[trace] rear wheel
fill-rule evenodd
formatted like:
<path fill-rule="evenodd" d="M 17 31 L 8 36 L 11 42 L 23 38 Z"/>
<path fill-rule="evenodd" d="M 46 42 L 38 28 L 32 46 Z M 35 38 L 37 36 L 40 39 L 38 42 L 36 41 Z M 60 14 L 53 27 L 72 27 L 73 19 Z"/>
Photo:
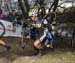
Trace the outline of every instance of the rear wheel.
<path fill-rule="evenodd" d="M 0 21 L 0 37 L 2 37 L 5 33 L 5 27 Z"/>

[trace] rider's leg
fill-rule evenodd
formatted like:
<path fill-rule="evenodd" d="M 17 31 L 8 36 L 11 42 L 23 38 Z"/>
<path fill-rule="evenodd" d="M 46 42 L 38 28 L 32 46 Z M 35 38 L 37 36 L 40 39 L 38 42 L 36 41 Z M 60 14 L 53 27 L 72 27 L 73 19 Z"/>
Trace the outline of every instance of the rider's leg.
<path fill-rule="evenodd" d="M 11 47 L 4 42 L 5 41 L 0 40 L 0 45 L 5 46 L 3 47 L 7 48 L 8 51 Z"/>
<path fill-rule="evenodd" d="M 53 48 L 53 36 L 51 32 L 50 31 L 47 35 L 46 42 L 47 40 L 48 46 L 47 47 Z"/>
<path fill-rule="evenodd" d="M 34 43 L 35 50 L 37 51 L 36 54 L 42 55 L 43 47 L 40 41 L 41 40 L 36 40 Z"/>
<path fill-rule="evenodd" d="M 38 50 L 41 55 L 44 53 L 42 43 L 46 36 L 45 32 L 41 37 L 34 42 L 34 45 Z"/>
<path fill-rule="evenodd" d="M 48 43 L 47 47 L 52 48 L 53 48 L 53 40 L 49 40 Z"/>
<path fill-rule="evenodd" d="M 34 51 L 35 49 L 34 55 L 37 55 L 39 53 L 39 49 L 37 48 L 33 45 Z"/>

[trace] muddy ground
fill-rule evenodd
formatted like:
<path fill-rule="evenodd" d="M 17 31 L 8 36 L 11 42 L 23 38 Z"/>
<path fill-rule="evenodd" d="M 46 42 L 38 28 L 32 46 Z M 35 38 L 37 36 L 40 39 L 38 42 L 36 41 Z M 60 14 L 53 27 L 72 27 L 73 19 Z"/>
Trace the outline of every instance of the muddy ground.
<path fill-rule="evenodd" d="M 7 49 L 2 46 L 0 46 L 0 63 L 75 63 L 75 51 L 73 50 L 72 52 L 71 48 L 56 48 L 55 51 L 52 51 L 48 49 L 46 52 L 47 53 L 43 56 L 33 56 L 33 52 L 34 50 L 32 45 L 33 43 L 33 41 L 28 39 L 26 40 L 25 41 L 25 47 L 23 50 L 21 47 L 21 38 L 18 38 L 9 37 L 5 38 L 0 38 L 9 45 L 11 46 L 11 50 L 9 51 L 5 50 Z"/>

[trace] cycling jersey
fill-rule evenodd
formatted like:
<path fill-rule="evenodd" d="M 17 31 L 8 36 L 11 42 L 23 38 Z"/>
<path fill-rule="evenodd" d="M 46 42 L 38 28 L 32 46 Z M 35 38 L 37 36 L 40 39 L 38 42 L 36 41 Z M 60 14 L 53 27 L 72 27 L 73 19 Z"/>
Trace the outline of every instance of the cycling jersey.
<path fill-rule="evenodd" d="M 38 39 L 42 42 L 44 38 L 45 38 L 47 33 L 48 33 L 48 25 L 47 27 L 48 23 L 47 20 L 43 19 L 39 19 L 41 20 L 33 21 L 31 24 L 31 31 L 34 29 L 33 33 L 34 32 L 36 32 L 34 34 L 36 35 L 36 39 Z M 31 34 L 32 34 L 32 33 L 31 33 Z"/>

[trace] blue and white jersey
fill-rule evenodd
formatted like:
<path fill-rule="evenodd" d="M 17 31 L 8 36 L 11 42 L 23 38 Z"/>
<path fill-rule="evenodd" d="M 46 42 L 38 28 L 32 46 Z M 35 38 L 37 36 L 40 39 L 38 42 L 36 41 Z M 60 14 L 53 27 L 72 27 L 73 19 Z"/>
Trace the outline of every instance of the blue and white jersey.
<path fill-rule="evenodd" d="M 34 28 L 34 33 L 35 31 L 36 35 L 38 38 L 42 36 L 43 34 L 44 36 L 44 32 L 48 32 L 48 30 L 46 26 L 47 25 L 49 24 L 45 21 L 47 20 L 44 21 L 44 19 L 40 19 L 36 21 L 33 21 L 31 24 L 31 29 L 33 30 Z M 47 29 L 47 30 L 46 31 L 46 29 Z"/>

